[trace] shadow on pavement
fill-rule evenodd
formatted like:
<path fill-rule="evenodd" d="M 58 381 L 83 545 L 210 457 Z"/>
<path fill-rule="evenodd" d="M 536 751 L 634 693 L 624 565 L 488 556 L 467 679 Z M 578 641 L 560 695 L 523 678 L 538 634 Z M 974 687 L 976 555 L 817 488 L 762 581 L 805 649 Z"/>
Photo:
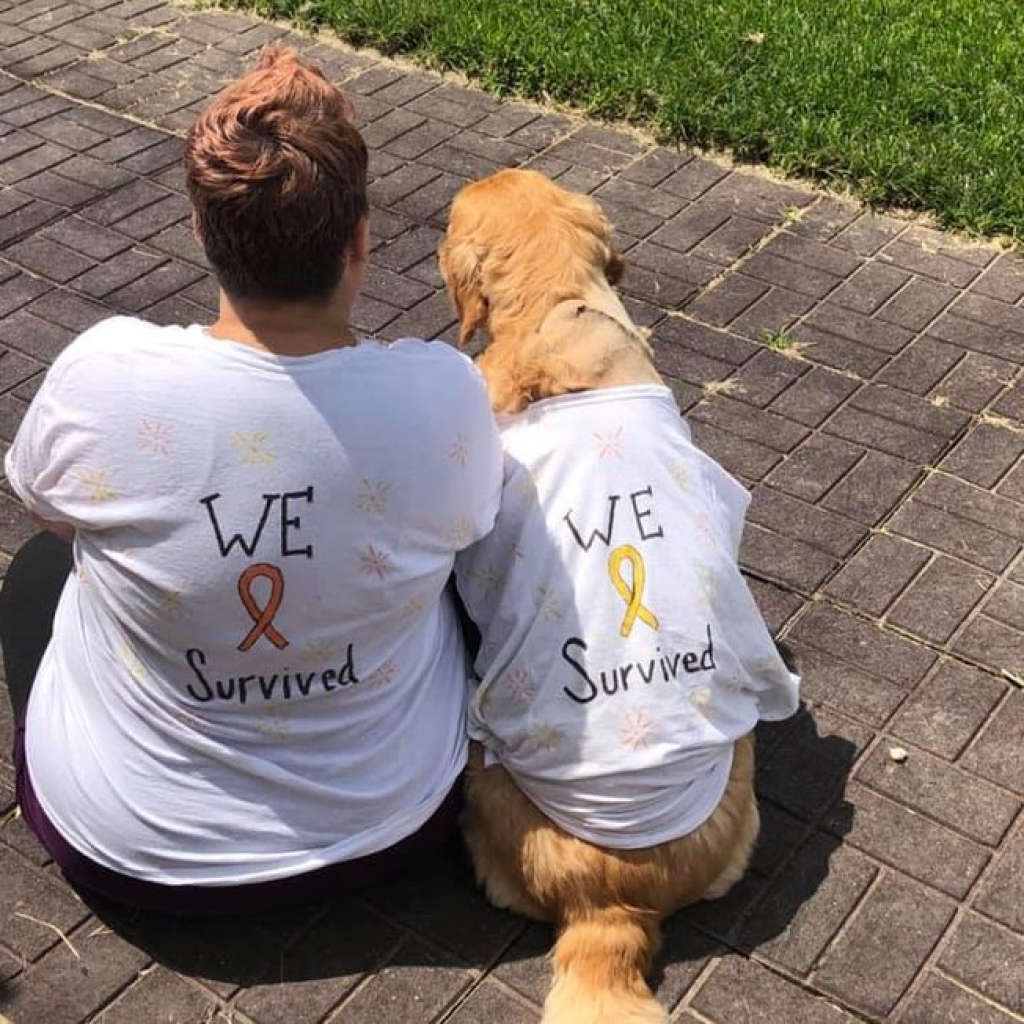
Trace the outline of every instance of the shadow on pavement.
<path fill-rule="evenodd" d="M 129 912 L 83 895 L 100 920 L 171 970 L 215 982 L 245 987 L 354 976 L 393 965 L 486 969 L 500 959 L 510 972 L 527 970 L 516 961 L 534 961 L 530 975 L 544 975 L 542 959 L 551 944 L 551 931 L 490 907 L 477 889 L 460 843 L 453 839 L 442 851 L 405 876 L 362 893 L 327 903 L 303 904 L 270 914 L 193 919 Z M 751 950 L 785 933 L 794 916 L 829 875 L 831 857 L 852 822 L 852 808 L 838 796 L 857 752 L 854 744 L 840 737 L 819 735 L 814 716 L 805 710 L 789 721 L 759 730 L 762 831 L 750 873 L 723 900 L 689 907 L 666 922 L 664 946 L 652 982 L 672 990 L 713 954 L 727 948 Z M 815 819 L 827 812 L 827 832 L 815 827 Z"/>

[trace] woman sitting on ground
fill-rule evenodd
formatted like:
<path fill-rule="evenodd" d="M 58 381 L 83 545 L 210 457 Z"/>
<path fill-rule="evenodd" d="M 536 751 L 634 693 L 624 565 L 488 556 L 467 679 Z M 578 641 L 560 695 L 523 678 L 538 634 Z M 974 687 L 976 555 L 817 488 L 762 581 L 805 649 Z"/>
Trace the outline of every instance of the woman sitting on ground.
<path fill-rule="evenodd" d="M 490 530 L 499 500 L 502 454 L 483 383 L 469 360 L 445 344 L 406 339 L 387 346 L 354 334 L 349 316 L 364 279 L 368 251 L 367 154 L 345 95 L 288 50 L 272 49 L 252 72 L 221 93 L 191 129 L 185 159 L 195 227 L 221 288 L 219 317 L 211 327 L 162 327 L 118 316 L 87 330 L 58 357 L 27 414 L 5 464 L 10 483 L 48 532 L 34 538 L 14 557 L 0 600 L 0 631 L 16 725 L 17 794 L 25 819 L 70 881 L 120 903 L 179 913 L 246 911 L 334 893 L 417 861 L 454 828 L 466 748 L 464 733 L 467 665 L 457 616 L 446 586 L 455 553 Z"/>

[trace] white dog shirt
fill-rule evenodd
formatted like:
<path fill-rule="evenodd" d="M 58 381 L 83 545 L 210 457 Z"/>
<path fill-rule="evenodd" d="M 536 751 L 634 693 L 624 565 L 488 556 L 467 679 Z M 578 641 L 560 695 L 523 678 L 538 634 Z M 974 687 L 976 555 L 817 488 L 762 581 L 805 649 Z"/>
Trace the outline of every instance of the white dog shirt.
<path fill-rule="evenodd" d="M 798 708 L 798 681 L 782 661 L 736 563 L 744 514 L 750 499 L 745 489 L 694 444 L 668 387 L 648 385 L 605 389 L 540 401 L 518 416 L 500 418 L 506 459 L 502 505 L 494 531 L 456 558 L 460 593 L 483 635 L 475 668 L 480 679 L 469 713 L 469 733 L 511 772 L 527 797 L 567 832 L 609 848 L 644 848 L 688 834 L 709 817 L 725 791 L 735 742 L 761 719 L 782 720 Z"/>

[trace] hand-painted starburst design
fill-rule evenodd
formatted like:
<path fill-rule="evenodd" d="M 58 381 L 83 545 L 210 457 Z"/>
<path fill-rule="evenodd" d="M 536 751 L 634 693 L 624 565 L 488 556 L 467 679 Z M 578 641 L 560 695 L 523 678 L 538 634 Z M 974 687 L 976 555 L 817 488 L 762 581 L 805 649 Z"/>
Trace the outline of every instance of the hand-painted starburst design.
<path fill-rule="evenodd" d="M 271 465 L 275 463 L 277 457 L 266 448 L 268 440 L 268 434 L 262 431 L 256 432 L 243 432 L 239 431 L 234 434 L 232 441 L 232 446 L 241 451 L 241 460 L 243 465 Z"/>
<path fill-rule="evenodd" d="M 118 491 L 111 483 L 109 477 L 109 471 L 104 469 L 96 470 L 80 470 L 75 472 L 75 477 L 86 490 L 89 501 L 97 503 L 107 501 L 118 496 Z"/>
<path fill-rule="evenodd" d="M 681 490 L 686 491 L 689 489 L 691 482 L 691 473 L 689 467 L 683 462 L 679 460 L 672 460 L 667 467 L 670 475 L 675 483 Z"/>
<path fill-rule="evenodd" d="M 499 588 L 504 584 L 505 578 L 502 573 L 490 566 L 475 569 L 469 574 L 469 578 L 480 587 L 483 597 L 488 597 L 494 589 Z"/>
<path fill-rule="evenodd" d="M 283 714 L 281 707 L 274 705 L 269 705 L 261 709 L 261 718 L 257 722 L 255 726 L 256 731 L 272 740 L 282 740 L 288 738 L 290 734 L 290 723 L 287 715 Z"/>
<path fill-rule="evenodd" d="M 698 599 L 700 603 L 706 606 L 712 605 L 717 594 L 718 588 L 718 580 L 716 575 L 707 568 L 701 568 L 697 570 L 697 576 L 699 587 Z"/>
<path fill-rule="evenodd" d="M 599 458 L 612 458 L 621 460 L 623 456 L 623 428 L 619 426 L 609 436 L 600 432 L 594 432 L 593 436 L 597 443 Z"/>
<path fill-rule="evenodd" d="M 448 536 L 448 540 L 451 546 L 457 550 L 462 550 L 474 540 L 474 529 L 472 524 L 466 518 L 460 518 L 456 523 L 449 531 Z"/>
<path fill-rule="evenodd" d="M 310 640 L 303 645 L 301 656 L 303 663 L 307 665 L 321 665 L 332 660 L 334 653 L 334 645 L 326 641 Z"/>
<path fill-rule="evenodd" d="M 550 723 L 538 722 L 532 726 L 529 732 L 529 738 L 533 746 L 540 751 L 553 751 L 562 746 L 565 740 L 565 734 L 563 729 Z"/>
<path fill-rule="evenodd" d="M 362 489 L 356 499 L 357 507 L 371 515 L 380 516 L 385 512 L 392 484 L 390 481 L 376 481 L 365 477 L 362 483 Z"/>
<path fill-rule="evenodd" d="M 693 705 L 701 714 L 706 715 L 711 708 L 713 701 L 713 694 L 709 687 L 703 686 L 692 689 L 689 694 L 689 700 Z"/>
<path fill-rule="evenodd" d="M 118 653 L 122 662 L 132 678 L 137 683 L 142 683 L 147 681 L 147 673 L 142 663 L 125 639 L 118 642 Z"/>
<path fill-rule="evenodd" d="M 397 670 L 397 666 L 392 658 L 388 658 L 366 678 L 365 682 L 369 689 L 378 689 L 388 685 L 395 677 Z"/>
<path fill-rule="evenodd" d="M 410 598 L 406 605 L 406 610 L 408 614 L 415 615 L 421 614 L 427 606 L 427 602 L 422 596 L 415 596 Z"/>
<path fill-rule="evenodd" d="M 184 593 L 180 588 L 166 588 L 161 591 L 157 607 L 158 614 L 162 617 L 173 620 L 180 620 L 185 612 L 185 606 L 183 601 Z"/>
<path fill-rule="evenodd" d="M 143 452 L 164 457 L 170 456 L 173 447 L 175 426 L 170 423 L 141 419 L 138 425 L 137 432 L 139 449 Z"/>
<path fill-rule="evenodd" d="M 468 446 L 466 436 L 461 432 L 459 432 L 449 451 L 448 456 L 453 462 L 463 468 L 466 466 L 468 455 Z"/>
<path fill-rule="evenodd" d="M 647 712 L 641 711 L 627 712 L 622 719 L 620 729 L 620 743 L 629 750 L 637 751 L 649 747 L 654 740 L 655 721 Z"/>
<path fill-rule="evenodd" d="M 510 698 L 519 703 L 528 703 L 534 696 L 536 691 L 530 674 L 526 669 L 516 668 L 509 671 L 506 676 L 506 682 Z"/>
<path fill-rule="evenodd" d="M 554 589 L 546 585 L 542 585 L 537 588 L 537 594 L 540 610 L 545 617 L 552 621 L 560 621 L 563 617 L 563 611 L 555 596 Z"/>
<path fill-rule="evenodd" d="M 375 576 L 381 580 L 386 579 L 389 573 L 394 572 L 395 568 L 391 563 L 389 554 L 376 548 L 371 543 L 360 557 L 361 572 L 369 576 Z"/>

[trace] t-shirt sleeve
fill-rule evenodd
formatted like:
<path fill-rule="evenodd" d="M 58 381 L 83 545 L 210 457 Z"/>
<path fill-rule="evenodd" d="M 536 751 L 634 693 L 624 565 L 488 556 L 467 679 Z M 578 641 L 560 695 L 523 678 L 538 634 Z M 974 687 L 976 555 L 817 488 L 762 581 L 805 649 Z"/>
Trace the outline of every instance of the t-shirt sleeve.
<path fill-rule="evenodd" d="M 109 463 L 109 455 L 104 454 L 109 408 L 106 416 L 90 405 L 103 404 L 103 396 L 96 397 L 96 381 L 89 367 L 89 360 L 82 358 L 75 342 L 60 355 L 47 374 L 22 421 L 4 462 L 6 477 L 29 511 L 45 520 L 69 524 L 78 529 L 100 529 L 117 520 L 120 493 L 117 467 Z"/>
<path fill-rule="evenodd" d="M 65 481 L 70 470 L 67 431 L 60 423 L 60 415 L 62 382 L 67 370 L 66 362 L 58 362 L 48 372 L 21 423 L 14 440 L 5 457 L 5 473 L 13 489 L 32 513 L 51 521 L 66 521 L 67 494 L 61 480 Z"/>
<path fill-rule="evenodd" d="M 475 366 L 470 365 L 471 379 L 468 384 L 469 399 L 465 410 L 467 421 L 464 435 L 467 439 L 465 477 L 468 487 L 466 516 L 469 529 L 458 545 L 460 551 L 491 532 L 500 506 L 503 476 L 503 456 L 501 439 L 490 404 L 484 380 Z"/>

